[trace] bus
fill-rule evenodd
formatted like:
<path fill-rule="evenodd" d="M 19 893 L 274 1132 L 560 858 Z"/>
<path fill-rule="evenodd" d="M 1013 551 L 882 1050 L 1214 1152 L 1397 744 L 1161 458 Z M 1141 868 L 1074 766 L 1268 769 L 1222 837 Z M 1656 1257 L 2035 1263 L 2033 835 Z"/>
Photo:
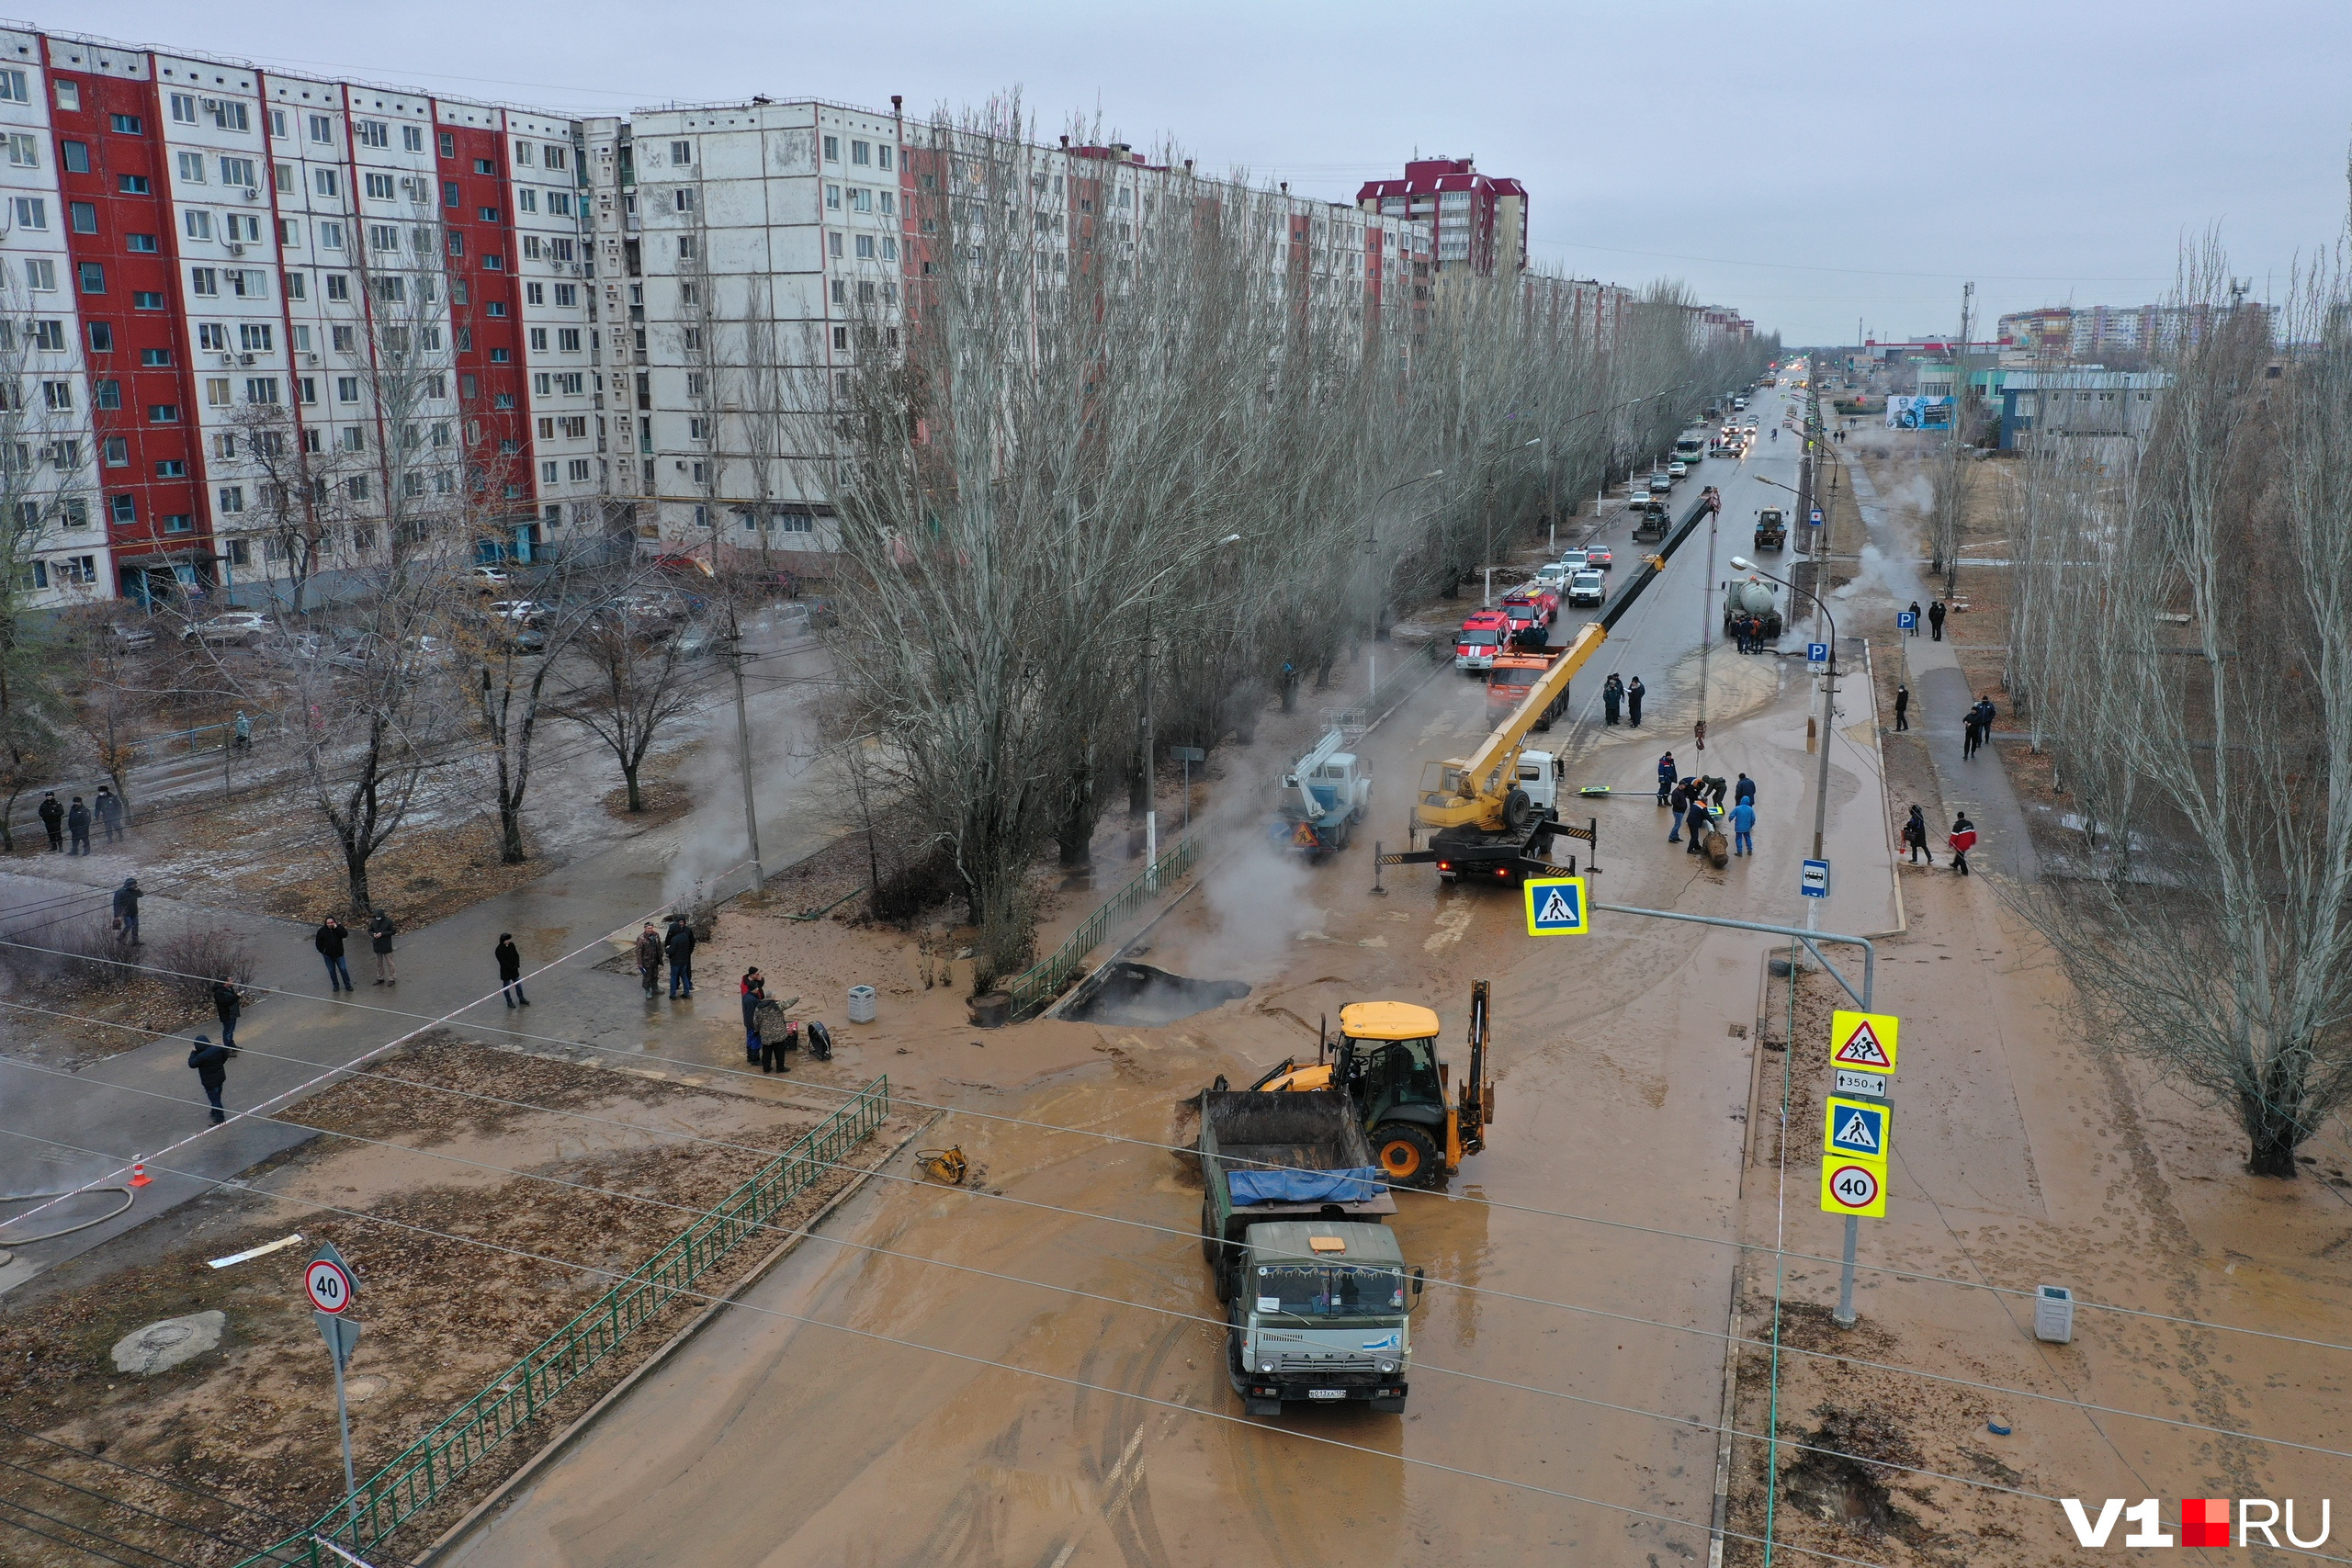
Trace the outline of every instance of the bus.
<path fill-rule="evenodd" d="M 1673 458 L 1695 468 L 1706 457 L 1707 432 L 1702 430 L 1686 433 L 1679 438 L 1673 450 Z"/>

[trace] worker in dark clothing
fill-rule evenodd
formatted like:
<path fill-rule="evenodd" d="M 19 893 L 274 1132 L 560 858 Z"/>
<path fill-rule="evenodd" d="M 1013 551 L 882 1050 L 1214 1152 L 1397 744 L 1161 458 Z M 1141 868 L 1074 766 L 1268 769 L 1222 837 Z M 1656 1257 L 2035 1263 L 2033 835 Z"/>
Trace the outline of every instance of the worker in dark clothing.
<path fill-rule="evenodd" d="M 1908 863 L 1917 864 L 1924 853 L 1927 864 L 1933 866 L 1932 850 L 1928 846 L 1928 831 L 1922 807 L 1913 804 L 1901 831 L 1902 840 L 1909 848 Z"/>
<path fill-rule="evenodd" d="M 1922 611 L 1918 601 L 1911 601 L 1907 609 L 1912 618 L 1910 625 L 1905 633 L 1907 637 L 1916 637 L 1918 634 L 1918 625 Z"/>
<path fill-rule="evenodd" d="M 51 851 L 55 852 L 64 849 L 63 825 L 65 818 L 65 807 L 58 801 L 54 791 L 46 792 L 36 813 L 45 830 Z"/>
<path fill-rule="evenodd" d="M 1735 803 L 1753 801 L 1757 793 L 1756 782 L 1743 772 L 1740 773 L 1733 792 Z"/>
<path fill-rule="evenodd" d="M 757 1023 L 758 1008 L 766 999 L 763 975 L 754 966 L 744 972 L 740 984 L 741 1004 L 745 1032 L 747 1062 L 761 1062 L 763 1070 L 769 1070 L 763 1059 L 763 1041 Z"/>
<path fill-rule="evenodd" d="M 1620 709 L 1623 691 L 1623 682 L 1618 675 L 1613 672 L 1605 681 L 1602 694 L 1605 726 L 1613 727 L 1619 723 Z"/>
<path fill-rule="evenodd" d="M 222 1043 L 232 1050 L 235 1046 L 234 1035 L 242 1011 L 242 994 L 229 976 L 222 976 L 215 980 L 210 988 L 210 995 L 221 1030 Z"/>
<path fill-rule="evenodd" d="M 1980 716 L 1977 709 L 1972 708 L 1963 717 L 1963 760 L 1972 759 L 1981 746 Z"/>
<path fill-rule="evenodd" d="M 74 795 L 65 818 L 70 840 L 69 854 L 87 855 L 92 852 L 89 840 L 92 815 L 80 795 Z"/>
<path fill-rule="evenodd" d="M 123 811 L 121 798 L 111 791 L 110 786 L 101 785 L 93 801 L 95 813 L 103 831 L 106 842 L 112 843 L 121 838 Z"/>
<path fill-rule="evenodd" d="M 210 1121 L 217 1125 L 226 1121 L 222 1101 L 222 1094 L 225 1084 L 225 1064 L 237 1054 L 234 1047 L 213 1044 L 206 1034 L 196 1035 L 187 1065 L 198 1073 L 199 1082 L 210 1105 Z"/>
<path fill-rule="evenodd" d="M 1668 806 L 1679 774 L 1679 769 L 1672 753 L 1668 751 L 1661 756 L 1657 765 L 1657 803 L 1662 807 Z"/>
<path fill-rule="evenodd" d="M 502 932 L 493 952 L 506 1005 L 511 1010 L 518 1006 L 530 1006 L 529 999 L 524 995 L 521 984 L 522 963 L 518 948 L 514 943 L 511 932 Z"/>
<path fill-rule="evenodd" d="M 1693 794 L 1688 806 L 1685 824 L 1689 837 L 1686 854 L 1704 854 L 1704 840 L 1712 826 L 1703 791 Z"/>
<path fill-rule="evenodd" d="M 670 969 L 669 998 L 673 999 L 693 996 L 692 956 L 696 942 L 692 929 L 682 917 L 672 916 L 663 944 Z"/>
<path fill-rule="evenodd" d="M 1690 786 L 1685 783 L 1678 782 L 1673 785 L 1668 803 L 1671 816 L 1668 843 L 1680 842 L 1680 831 L 1692 797 Z"/>
<path fill-rule="evenodd" d="M 1642 722 L 1642 707 L 1645 688 L 1640 678 L 1636 675 L 1627 683 L 1628 725 L 1638 728 Z"/>
<path fill-rule="evenodd" d="M 663 945 L 661 938 L 650 922 L 646 922 L 635 944 L 634 954 L 644 996 L 649 999 L 654 998 L 660 985 L 663 955 Z"/>
<path fill-rule="evenodd" d="M 331 981 L 331 994 L 355 990 L 345 957 L 345 945 L 349 933 L 348 929 L 335 917 L 330 915 L 314 934 L 314 947 L 324 962 Z"/>
<path fill-rule="evenodd" d="M 379 986 L 395 985 L 397 981 L 394 950 L 394 939 L 398 933 L 396 927 L 383 909 L 374 909 L 368 927 L 368 933 L 375 960 L 377 974 L 373 984 Z"/>
<path fill-rule="evenodd" d="M 1908 729 L 1907 714 L 1910 699 L 1907 685 L 1898 684 L 1894 698 L 1895 731 L 1901 732 Z"/>
<path fill-rule="evenodd" d="M 1928 613 L 1932 640 L 1940 642 L 1948 609 L 1941 600 L 1931 601 Z"/>
<path fill-rule="evenodd" d="M 1703 781 L 1703 794 L 1712 806 L 1718 809 L 1724 806 L 1728 788 L 1728 781 L 1719 776 L 1708 776 Z"/>
<path fill-rule="evenodd" d="M 120 941 L 124 946 L 142 945 L 139 933 L 140 904 L 142 893 L 134 876 L 127 877 L 112 897 L 111 908 Z"/>

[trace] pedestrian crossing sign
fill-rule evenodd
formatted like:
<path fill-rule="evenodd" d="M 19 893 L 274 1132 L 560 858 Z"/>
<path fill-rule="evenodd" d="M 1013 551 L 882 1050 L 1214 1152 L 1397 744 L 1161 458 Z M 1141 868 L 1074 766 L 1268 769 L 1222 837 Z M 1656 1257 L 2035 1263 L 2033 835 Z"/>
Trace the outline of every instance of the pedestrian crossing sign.
<path fill-rule="evenodd" d="M 1530 937 L 1589 933 L 1589 912 L 1584 878 L 1578 877 L 1532 878 L 1523 883 L 1526 904 L 1527 931 Z"/>
<path fill-rule="evenodd" d="M 1828 1099 L 1825 1120 L 1824 1155 L 1828 1157 L 1852 1156 L 1883 1161 L 1891 1156 L 1891 1103 L 1884 1100 L 1846 1096 L 1833 1096 Z"/>
<path fill-rule="evenodd" d="M 1896 1070 L 1900 1019 L 1896 1016 L 1840 1010 L 1834 1011 L 1830 1057 L 1833 1066 L 1890 1074 Z"/>

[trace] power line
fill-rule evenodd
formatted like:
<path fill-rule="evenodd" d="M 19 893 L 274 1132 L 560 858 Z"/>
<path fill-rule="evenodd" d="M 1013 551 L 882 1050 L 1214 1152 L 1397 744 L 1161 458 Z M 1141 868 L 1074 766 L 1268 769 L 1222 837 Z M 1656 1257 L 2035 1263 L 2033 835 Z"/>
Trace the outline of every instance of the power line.
<path fill-rule="evenodd" d="M 90 1537 L 112 1546 L 141 1554 L 175 1568 L 195 1568 L 191 1564 L 133 1542 L 110 1536 L 102 1531 L 40 1511 L 13 1498 L 0 1497 L 0 1506 L 14 1508 L 45 1521 Z M 63 1544 L 79 1547 L 80 1543 L 62 1538 L 51 1536 Z M 80 1547 L 93 1556 L 107 1556 L 85 1547 Z M 35 1534 L 47 1534 L 34 1529 Z"/>
<path fill-rule="evenodd" d="M 1736 1237 L 1716 1236 L 1497 1199 L 1408 1189 L 1408 1192 L 1438 1201 L 1464 1203 L 1658 1237 L 1749 1251 L 1767 1250 Z M 1188 1147 L 1124 1134 L 985 1111 L 943 1102 L 926 1101 L 893 1093 L 894 1101 L 908 1105 L 1030 1130 L 1071 1135 L 1182 1156 L 1195 1152 Z M 2077 1298 L 2076 1307 L 2218 1333 L 2232 1333 L 2316 1348 L 2352 1353 L 2352 1345 Z M 501 1032 L 517 1039 L 627 1057 L 631 1063 L 662 1062 L 709 1076 L 763 1079 L 767 1075 L 593 1043 L 506 1028 Z M 1857 1269 L 1898 1280 L 2034 1300 L 2038 1292 L 1887 1265 L 1857 1261 Z M 2 1000 L 0 1006 L 164 1038 L 182 1037 L 171 1032 L 150 1031 L 113 1021 Z M 213 978 L 116 958 L 91 958 L 86 961 L 111 964 L 175 978 L 207 980 Z M 427 1019 L 432 1016 L 371 1003 L 332 1003 L 343 1011 L 371 1011 L 405 1019 Z M 328 1006 L 327 999 L 288 988 L 254 986 L 241 987 Z M 311 1066 L 327 1066 L 312 1059 L 288 1055 L 251 1046 L 239 1047 L 255 1055 Z M 1776 1256 L 1824 1264 L 1841 1263 L 1840 1258 L 1773 1247 Z M 811 1080 L 796 1089 L 851 1098 L 861 1091 Z M 364 1075 L 438 1092 L 464 1092 L 371 1072 Z M 1232 1162 L 1272 1170 L 1302 1169 L 1271 1161 L 1246 1160 Z M 0 949 L 20 946 L 45 953 L 61 952 L 0 939 Z M 549 1110 L 525 1102 L 503 1102 Z M 439 1024 L 456 1014 L 431 1020 Z M 469 1002 L 459 1012 L 480 1004 Z M 556 1111 L 555 1114 L 585 1114 Z"/>
<path fill-rule="evenodd" d="M 0 1417 L 0 1429 L 49 1446 L 81 1460 L 101 1464 L 184 1493 L 200 1500 L 214 1503 L 261 1520 L 274 1528 L 299 1528 L 299 1522 L 184 1483 L 165 1474 L 133 1466 L 102 1453 L 83 1450 L 55 1438 Z"/>
<path fill-rule="evenodd" d="M 91 1498 L 104 1504 L 127 1510 L 173 1527 L 249 1552 L 266 1549 L 252 1542 L 239 1540 L 107 1494 L 100 1492 L 5 1459 L 0 1459 L 0 1465 Z"/>
<path fill-rule="evenodd" d="M 1707 1532 L 1709 1524 L 1545 1486 L 1290 1428 L 1259 1427 L 1246 1417 L 1012 1363 L 679 1286 L 664 1287 L 670 1296 L 746 1311 L 899 1348 L 917 1350 L 1204 1418 L 1274 1433 L 1294 1440 L 1309 1442 L 1600 1508 L 1666 1525 Z M 628 1277 L 608 1269 L 458 1235 L 288 1193 L 272 1193 L 276 1197 L 363 1222 L 450 1241 L 616 1282 Z M 11 1129 L 0 1129 L 12 1136 L 100 1158 L 117 1156 Z M 1811 1556 L 1863 1568 L 1890 1568 L 1885 1564 L 1811 1548 L 1790 1547 Z M 220 1188 L 232 1185 L 229 1180 L 150 1163 L 155 1168 Z M 1727 1538 L 1757 1542 L 1762 1538 L 1726 1529 Z"/>

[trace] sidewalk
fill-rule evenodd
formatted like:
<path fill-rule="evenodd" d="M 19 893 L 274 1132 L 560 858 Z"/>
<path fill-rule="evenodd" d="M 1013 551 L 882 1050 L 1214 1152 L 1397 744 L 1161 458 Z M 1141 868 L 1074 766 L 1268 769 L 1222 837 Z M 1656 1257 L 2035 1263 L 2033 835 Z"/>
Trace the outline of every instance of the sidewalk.
<path fill-rule="evenodd" d="M 1981 838 L 1971 863 L 2028 881 L 2041 874 L 2022 808 L 1993 746 L 1988 744 L 1975 759 L 1962 760 L 1962 717 L 1974 700 L 1952 642 L 1937 642 L 1923 629 L 1918 637 L 1901 638 L 1892 656 L 1902 660 L 1912 693 L 1910 732 L 1922 735 L 1942 785 L 1945 803 L 1953 812 L 1965 811 L 1976 825 Z M 1876 559 L 1877 573 L 1892 601 L 1900 606 L 1915 600 L 1924 606 L 1934 597 L 1905 547 L 1898 539 L 1869 476 L 1858 462 L 1846 465 Z M 1940 852 L 1950 820 L 1931 823 L 1931 847 Z M 1893 803 L 1899 813 L 1908 803 Z"/>

